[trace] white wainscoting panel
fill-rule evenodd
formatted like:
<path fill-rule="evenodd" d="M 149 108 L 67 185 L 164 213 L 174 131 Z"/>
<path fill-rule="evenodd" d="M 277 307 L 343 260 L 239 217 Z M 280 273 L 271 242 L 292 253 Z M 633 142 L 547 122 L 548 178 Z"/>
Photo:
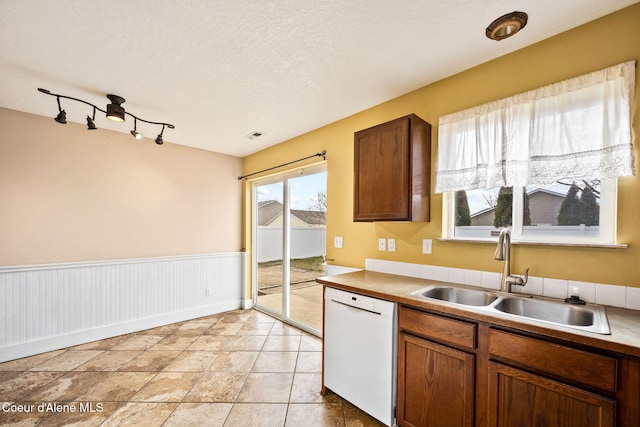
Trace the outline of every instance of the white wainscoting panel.
<path fill-rule="evenodd" d="M 0 267 L 0 362 L 65 347 L 239 308 L 244 300 L 246 253 L 228 253 L 170 257 L 13 267 Z"/>

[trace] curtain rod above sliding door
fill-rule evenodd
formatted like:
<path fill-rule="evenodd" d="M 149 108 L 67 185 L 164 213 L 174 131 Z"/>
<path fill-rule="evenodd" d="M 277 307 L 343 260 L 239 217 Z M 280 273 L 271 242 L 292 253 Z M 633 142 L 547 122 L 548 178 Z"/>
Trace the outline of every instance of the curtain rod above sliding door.
<path fill-rule="evenodd" d="M 326 161 L 326 150 L 312 155 L 285 163 L 269 168 L 249 174 L 243 176 L 239 176 L 238 179 L 239 180 L 245 179 L 251 176 L 255 175 L 275 169 L 292 164 L 305 160 L 315 157 L 322 157 Z"/>

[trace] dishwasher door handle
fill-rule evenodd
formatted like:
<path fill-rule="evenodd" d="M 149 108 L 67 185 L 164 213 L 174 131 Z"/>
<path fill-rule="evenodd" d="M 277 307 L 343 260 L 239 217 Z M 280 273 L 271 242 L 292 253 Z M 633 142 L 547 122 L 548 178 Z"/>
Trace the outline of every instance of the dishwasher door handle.
<path fill-rule="evenodd" d="M 374 311 L 359 307 L 355 306 L 339 301 L 335 300 L 336 299 L 331 299 L 330 301 L 347 307 L 358 310 L 370 313 L 377 315 L 382 315 L 382 313 Z"/>

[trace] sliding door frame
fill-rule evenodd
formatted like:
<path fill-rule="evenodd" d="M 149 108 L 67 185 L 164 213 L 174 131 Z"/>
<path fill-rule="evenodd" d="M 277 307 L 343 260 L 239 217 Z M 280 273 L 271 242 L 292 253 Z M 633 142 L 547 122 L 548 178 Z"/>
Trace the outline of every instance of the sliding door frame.
<path fill-rule="evenodd" d="M 251 277 L 252 301 L 253 307 L 270 315 L 284 322 L 317 336 L 321 336 L 321 332 L 310 326 L 290 318 L 290 210 L 290 191 L 289 180 L 304 175 L 310 175 L 327 172 L 326 161 L 322 161 L 269 176 L 251 180 L 252 204 L 252 213 L 251 240 L 252 248 Z M 283 290 L 282 313 L 258 303 L 258 263 L 257 250 L 258 212 L 257 187 L 279 182 L 283 182 L 283 219 L 282 284 Z"/>

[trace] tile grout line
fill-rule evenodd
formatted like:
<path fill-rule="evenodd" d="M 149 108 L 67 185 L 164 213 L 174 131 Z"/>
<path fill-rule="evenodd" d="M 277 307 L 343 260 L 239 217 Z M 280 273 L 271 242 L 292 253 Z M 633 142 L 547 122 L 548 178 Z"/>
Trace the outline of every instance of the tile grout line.
<path fill-rule="evenodd" d="M 321 352 L 317 337 L 286 324 L 277 319 L 252 310 L 223 313 L 179 323 L 173 328 L 169 325 L 129 334 L 111 342 L 93 357 L 70 370 L 56 372 L 62 374 L 28 392 L 32 394 L 56 386 L 56 381 L 68 374 L 104 374 L 105 378 L 99 379 L 79 395 L 71 394 L 70 399 L 77 401 L 95 391 L 110 378 L 119 373 L 130 374 L 146 373 L 151 376 L 141 384 L 134 382 L 124 387 L 133 393 L 125 400 L 100 400 L 110 406 L 100 425 L 121 421 L 123 416 L 147 417 L 148 410 L 158 412 L 157 425 L 167 426 L 178 420 L 184 420 L 195 406 L 181 405 L 198 405 L 205 412 L 212 411 L 221 423 L 242 421 L 243 417 L 277 403 L 283 405 L 277 410 L 280 423 L 295 422 L 308 411 L 319 411 L 342 425 L 363 415 L 346 406 L 346 401 L 320 398 L 311 393 L 321 386 L 311 376 L 318 375 L 317 354 Z M 278 382 L 285 385 L 283 373 L 289 377 L 287 394 L 281 402 L 270 402 L 269 381 L 257 381 L 254 398 L 248 393 L 240 403 L 238 400 L 253 374 L 267 374 L 280 376 Z M 221 374 L 229 373 L 243 379 L 231 399 L 220 401 L 215 396 L 225 396 L 226 385 L 216 394 L 206 395 L 212 385 L 216 391 L 217 382 L 203 383 L 206 376 L 219 370 Z M 137 343 L 146 347 L 142 350 L 134 350 L 124 345 L 127 340 L 141 336 L 160 336 L 154 343 L 148 344 L 152 340 L 141 338 Z M 208 328 L 193 328 L 193 333 L 180 333 L 180 327 L 188 323 L 206 323 L 215 319 Z M 256 353 L 248 366 L 231 362 L 236 354 L 248 359 L 240 353 Z M 180 347 L 169 359 L 153 358 L 154 352 L 173 351 L 171 342 Z M 108 352 L 114 352 L 113 358 L 107 357 L 93 364 L 88 371 L 78 369 Z M 35 367 L 75 350 L 68 349 L 45 360 L 39 360 Z M 208 336 L 226 338 L 209 341 L 216 350 L 208 350 L 205 340 L 199 339 Z M 200 384 L 205 394 L 185 400 Z M 114 356 L 121 351 L 137 351 L 132 358 Z M 231 356 L 229 360 L 214 369 L 224 352 Z M 292 402 L 296 377 L 300 380 L 296 394 L 300 401 Z M 165 345 L 152 349 L 170 336 L 174 338 Z M 95 396 L 112 393 L 109 386 Z M 163 381 L 163 375 L 169 382 L 151 386 L 154 382 Z M 49 414 L 38 421 L 55 420 Z M 129 403 L 137 405 L 128 410 L 124 409 Z M 181 336 L 195 338 L 192 340 L 179 340 Z M 98 349 L 97 345 L 77 351 Z M 60 357 L 61 366 L 70 362 Z M 234 366 L 246 371 L 234 373 Z M 197 349 L 198 340 L 202 341 L 202 350 Z M 177 370 L 168 369 L 174 362 Z M 163 400 L 163 396 L 170 396 L 171 401 Z M 225 323 L 241 325 L 225 327 Z M 134 362 L 146 353 L 147 357 Z M 217 404 L 228 405 L 216 409 Z M 210 330 L 218 324 L 219 330 Z M 139 392 L 141 397 L 132 400 Z M 128 367 L 136 370 L 122 371 Z M 208 353 L 199 357 L 198 352 Z M 118 351 L 112 349 L 122 345 Z M 114 370 L 106 371 L 104 366 Z M 177 381 L 173 388 L 173 380 Z"/>

